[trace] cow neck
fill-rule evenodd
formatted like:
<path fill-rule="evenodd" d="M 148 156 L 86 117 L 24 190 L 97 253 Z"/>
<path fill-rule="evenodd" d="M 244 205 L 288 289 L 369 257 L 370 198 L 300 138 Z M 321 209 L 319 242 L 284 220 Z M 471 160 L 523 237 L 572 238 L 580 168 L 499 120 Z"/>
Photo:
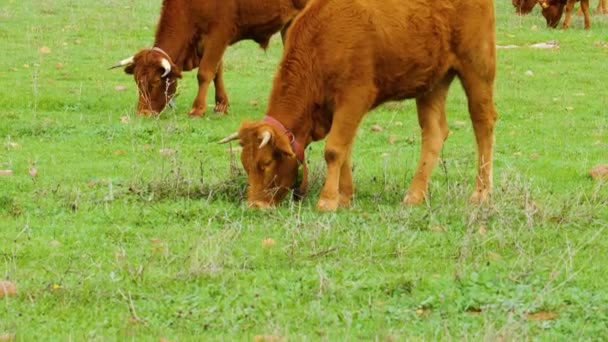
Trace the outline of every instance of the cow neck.
<path fill-rule="evenodd" d="M 280 132 L 287 136 L 291 146 L 292 150 L 296 156 L 300 164 L 304 164 L 305 154 L 305 146 L 295 134 L 282 123 L 277 119 L 271 116 L 267 115 L 263 118 L 263 122 L 267 123 L 274 127 Z"/>
<path fill-rule="evenodd" d="M 188 13 L 184 13 L 184 9 L 189 6 L 183 1 L 172 1 L 164 0 L 160 18 L 156 30 L 154 47 L 163 51 L 177 65 L 181 67 L 182 63 L 181 59 L 184 51 L 186 50 L 195 30 L 190 27 Z"/>

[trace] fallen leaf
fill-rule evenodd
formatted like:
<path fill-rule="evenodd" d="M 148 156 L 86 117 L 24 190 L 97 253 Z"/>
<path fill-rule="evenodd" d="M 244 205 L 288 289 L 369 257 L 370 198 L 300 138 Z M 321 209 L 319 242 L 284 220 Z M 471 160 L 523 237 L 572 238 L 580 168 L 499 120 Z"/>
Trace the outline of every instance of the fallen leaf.
<path fill-rule="evenodd" d="M 540 157 L 541 156 L 537 153 L 534 153 L 530 155 L 530 159 L 535 160 L 539 159 Z"/>
<path fill-rule="evenodd" d="M 478 231 L 479 234 L 483 236 L 485 236 L 487 233 L 487 227 L 484 225 L 480 225 Z"/>
<path fill-rule="evenodd" d="M 270 248 L 276 245 L 276 241 L 274 239 L 270 238 L 266 238 L 262 240 L 262 246 L 265 248 Z"/>
<path fill-rule="evenodd" d="M 253 107 L 257 107 L 258 105 L 258 101 L 254 100 L 252 100 L 251 102 L 250 100 L 250 105 Z"/>
<path fill-rule="evenodd" d="M 116 87 L 115 85 L 115 90 L 118 91 L 123 91 L 127 89 L 127 87 L 123 85 L 117 85 Z"/>
<path fill-rule="evenodd" d="M 437 225 L 438 226 L 434 226 L 430 228 L 431 231 L 441 233 L 446 232 L 446 230 L 443 226 Z"/>
<path fill-rule="evenodd" d="M 0 334 L 0 342 L 11 342 L 15 340 L 15 334 L 3 333 L 4 334 Z"/>
<path fill-rule="evenodd" d="M 118 149 L 114 151 L 113 154 L 118 156 L 119 155 L 125 155 L 128 153 L 123 149 Z"/>
<path fill-rule="evenodd" d="M 0 176 L 9 176 L 13 175 L 13 171 L 11 170 L 0 170 Z"/>
<path fill-rule="evenodd" d="M 395 135 L 390 135 L 388 139 L 388 143 L 392 145 L 397 141 L 397 136 Z"/>
<path fill-rule="evenodd" d="M 502 256 L 500 254 L 493 252 L 488 252 L 487 254 L 489 259 L 494 261 L 502 259 Z"/>
<path fill-rule="evenodd" d="M 51 53 L 51 49 L 49 47 L 45 46 L 44 46 L 40 48 L 39 51 L 42 54 L 47 54 Z"/>
<path fill-rule="evenodd" d="M 460 128 L 465 127 L 467 123 L 464 121 L 460 120 L 456 120 L 455 122 L 454 120 L 454 126 Z"/>
<path fill-rule="evenodd" d="M 16 295 L 17 291 L 16 285 L 12 282 L 8 281 L 0 281 L 0 298 L 2 298 Z"/>
<path fill-rule="evenodd" d="M 127 116 L 123 116 L 120 118 L 120 122 L 124 124 L 128 123 L 130 122 L 130 118 Z"/>
<path fill-rule="evenodd" d="M 530 320 L 539 321 L 543 321 L 552 320 L 556 319 L 558 315 L 557 314 L 553 312 L 548 312 L 542 311 L 540 312 L 527 314 L 527 318 Z"/>
<path fill-rule="evenodd" d="M 55 69 L 63 69 L 64 65 L 63 63 L 57 63 L 55 67 L 57 68 Z"/>
<path fill-rule="evenodd" d="M 37 175 L 38 174 L 38 170 L 36 168 L 32 167 L 30 168 L 29 168 L 28 172 L 31 177 L 35 178 Z"/>
<path fill-rule="evenodd" d="M 11 141 L 6 144 L 6 147 L 10 149 L 16 149 L 20 148 L 20 145 L 18 143 L 14 142 Z"/>
<path fill-rule="evenodd" d="M 371 125 L 371 130 L 375 132 L 382 132 L 383 130 L 383 128 L 379 125 L 373 125 L 372 127 Z"/>
<path fill-rule="evenodd" d="M 164 148 L 166 149 L 160 149 L 159 152 L 161 155 L 170 156 L 174 155 L 178 152 L 174 149 Z"/>
<path fill-rule="evenodd" d="M 568 106 L 564 108 L 568 111 L 573 111 L 574 109 L 574 107 L 570 106 Z"/>
<path fill-rule="evenodd" d="M 603 179 L 608 179 L 608 164 L 599 164 L 601 165 L 597 165 L 594 167 L 589 171 L 589 175 L 594 179 L 598 180 Z"/>

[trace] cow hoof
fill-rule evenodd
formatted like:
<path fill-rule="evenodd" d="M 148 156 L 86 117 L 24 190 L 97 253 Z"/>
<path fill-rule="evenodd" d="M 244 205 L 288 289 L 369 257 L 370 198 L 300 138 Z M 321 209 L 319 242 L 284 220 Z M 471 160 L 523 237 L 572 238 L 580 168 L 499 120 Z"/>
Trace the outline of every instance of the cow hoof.
<path fill-rule="evenodd" d="M 490 192 L 486 190 L 484 190 L 474 191 L 470 198 L 471 203 L 476 205 L 480 205 L 488 201 L 488 200 L 490 196 Z"/>
<path fill-rule="evenodd" d="M 339 206 L 345 208 L 349 208 L 350 206 L 352 196 L 340 195 Z"/>
<path fill-rule="evenodd" d="M 248 202 L 247 204 L 249 208 L 255 209 L 259 209 L 263 210 L 272 208 L 273 207 L 272 204 L 260 201 L 254 201 L 252 202 Z"/>
<path fill-rule="evenodd" d="M 205 111 L 206 110 L 202 109 L 192 108 L 188 114 L 191 117 L 201 117 L 205 115 Z"/>
<path fill-rule="evenodd" d="M 337 201 L 322 199 L 320 199 L 317 204 L 317 208 L 319 211 L 326 212 L 333 212 L 337 210 L 338 208 L 339 202 Z"/>
<path fill-rule="evenodd" d="M 226 114 L 227 114 L 228 104 L 224 102 L 220 102 L 216 103 L 214 110 L 215 113 Z"/>
<path fill-rule="evenodd" d="M 421 204 L 424 200 L 424 196 L 423 194 L 409 193 L 404 197 L 403 202 L 403 204 L 407 206 L 417 205 Z"/>

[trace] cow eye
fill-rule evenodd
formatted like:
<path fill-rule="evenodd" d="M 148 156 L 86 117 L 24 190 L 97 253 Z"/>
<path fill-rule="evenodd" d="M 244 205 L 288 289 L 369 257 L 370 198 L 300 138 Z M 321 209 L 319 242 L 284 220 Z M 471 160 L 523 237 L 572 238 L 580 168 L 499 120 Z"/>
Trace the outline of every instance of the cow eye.
<path fill-rule="evenodd" d="M 260 170 L 264 171 L 270 167 L 272 165 L 273 161 L 274 160 L 268 160 L 266 161 L 260 161 L 259 166 Z"/>

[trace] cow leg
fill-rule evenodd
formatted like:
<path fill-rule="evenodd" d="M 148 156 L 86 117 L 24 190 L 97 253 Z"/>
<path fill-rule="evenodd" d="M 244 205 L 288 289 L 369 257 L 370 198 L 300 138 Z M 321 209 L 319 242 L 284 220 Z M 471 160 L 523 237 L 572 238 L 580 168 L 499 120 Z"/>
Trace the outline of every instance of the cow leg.
<path fill-rule="evenodd" d="M 368 89 L 361 88 L 353 89 L 345 96 L 337 101 L 331 128 L 327 138 L 324 154 L 327 166 L 327 171 L 325 183 L 321 192 L 320 198 L 317 204 L 317 209 L 323 211 L 335 211 L 340 204 L 347 206 L 350 202 L 353 193 L 352 176 L 351 170 L 350 155 L 356 132 L 362 118 L 369 109 L 372 103 L 373 95 Z"/>
<path fill-rule="evenodd" d="M 203 49 L 204 53 L 199 66 L 197 77 L 199 85 L 198 92 L 193 104 L 192 108 L 189 113 L 190 116 L 204 116 L 206 109 L 206 97 L 210 83 L 215 79 L 218 72 L 223 55 L 228 45 L 229 39 L 229 35 L 216 32 L 215 35 L 210 35 L 203 40 Z"/>
<path fill-rule="evenodd" d="M 419 124 L 421 128 L 421 155 L 418 164 L 417 169 L 407 194 L 404 198 L 403 203 L 407 205 L 412 205 L 421 203 L 424 199 L 428 184 L 429 178 L 436 163 L 444 141 L 447 137 L 449 133 L 446 117 L 445 108 L 446 99 L 449 87 L 455 75 L 451 74 L 445 77 L 433 90 L 416 99 Z"/>
<path fill-rule="evenodd" d="M 494 126 L 497 119 L 497 114 L 493 99 L 493 86 L 494 72 L 487 69 L 485 75 L 480 74 L 481 69 L 478 66 L 470 68 L 469 72 L 459 75 L 468 100 L 468 107 L 476 139 L 478 154 L 477 176 L 476 177 L 475 187 L 470 199 L 472 203 L 480 204 L 488 200 L 492 189 L 492 171 L 493 155 L 494 133 Z"/>
<path fill-rule="evenodd" d="M 596 11 L 599 13 L 604 14 L 608 14 L 608 10 L 606 7 L 606 0 L 599 0 L 598 5 Z"/>
<path fill-rule="evenodd" d="M 584 17 L 584 27 L 585 29 L 589 29 L 591 24 L 590 22 L 589 11 L 589 0 L 581 0 L 580 4 Z"/>
<path fill-rule="evenodd" d="M 569 27 L 571 18 L 572 12 L 574 6 L 575 0 L 568 0 L 566 6 L 566 13 L 563 25 L 563 29 L 567 29 Z"/>
<path fill-rule="evenodd" d="M 217 72 L 214 79 L 215 93 L 215 102 L 216 102 L 214 110 L 217 113 L 227 113 L 228 103 L 228 98 L 225 87 L 224 83 L 223 72 L 223 62 L 221 59 L 218 66 Z"/>

